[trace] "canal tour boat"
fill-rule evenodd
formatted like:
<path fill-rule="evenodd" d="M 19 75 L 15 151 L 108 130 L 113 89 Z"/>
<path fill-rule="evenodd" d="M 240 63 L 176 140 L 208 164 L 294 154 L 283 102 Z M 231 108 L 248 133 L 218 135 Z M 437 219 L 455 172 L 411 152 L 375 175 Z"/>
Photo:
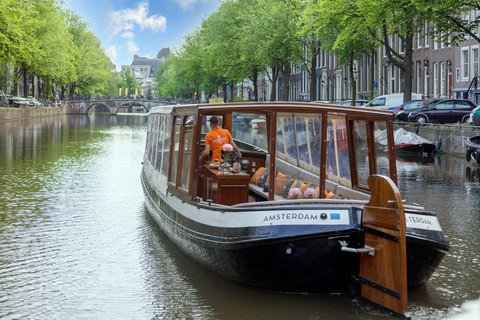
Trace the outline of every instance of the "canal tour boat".
<path fill-rule="evenodd" d="M 426 283 L 449 249 L 436 215 L 415 204 L 404 204 L 396 185 L 397 180 L 392 111 L 346 106 L 296 102 L 261 102 L 257 103 L 239 103 L 160 106 L 150 110 L 146 146 L 141 177 L 147 210 L 170 239 L 189 256 L 207 268 L 231 280 L 271 291 L 306 293 L 343 293 L 359 296 L 404 315 L 407 308 L 407 288 L 417 288 Z M 241 153 L 240 165 L 236 164 L 232 168 L 214 163 L 202 163 L 200 157 L 205 147 L 205 136 L 209 131 L 209 118 L 218 116 L 222 127 L 229 130 Z M 386 130 L 388 145 L 385 152 L 376 152 L 375 130 Z M 265 128 L 233 125 L 237 117 L 265 120 Z"/>

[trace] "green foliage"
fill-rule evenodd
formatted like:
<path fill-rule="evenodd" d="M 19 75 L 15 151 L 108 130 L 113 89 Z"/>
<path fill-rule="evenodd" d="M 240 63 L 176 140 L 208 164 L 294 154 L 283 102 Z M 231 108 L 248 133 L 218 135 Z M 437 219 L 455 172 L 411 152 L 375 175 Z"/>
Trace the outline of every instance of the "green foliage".
<path fill-rule="evenodd" d="M 78 93 L 87 95 L 109 93 L 112 89 L 111 85 L 113 74 L 110 70 L 112 63 L 106 56 L 98 39 L 91 32 L 88 25 L 77 14 L 62 9 L 59 0 L 1 0 L 0 5 L 0 61 L 2 65 L 2 85 L 7 86 L 17 82 L 20 74 L 15 72 L 17 69 L 37 77 L 45 84 L 46 90 L 45 95 L 49 94 L 48 89 L 52 89 L 75 84 Z"/>

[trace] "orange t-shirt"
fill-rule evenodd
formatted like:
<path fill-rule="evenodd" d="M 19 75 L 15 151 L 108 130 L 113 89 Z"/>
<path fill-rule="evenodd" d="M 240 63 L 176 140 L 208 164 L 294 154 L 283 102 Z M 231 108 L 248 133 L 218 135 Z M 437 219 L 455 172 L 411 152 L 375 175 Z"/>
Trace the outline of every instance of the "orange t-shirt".
<path fill-rule="evenodd" d="M 205 137 L 205 144 L 210 145 L 213 153 L 212 160 L 213 161 L 217 159 L 221 159 L 221 152 L 224 144 L 228 144 L 232 139 L 232 138 L 228 130 L 220 128 L 221 127 L 216 127 L 211 130 Z"/>

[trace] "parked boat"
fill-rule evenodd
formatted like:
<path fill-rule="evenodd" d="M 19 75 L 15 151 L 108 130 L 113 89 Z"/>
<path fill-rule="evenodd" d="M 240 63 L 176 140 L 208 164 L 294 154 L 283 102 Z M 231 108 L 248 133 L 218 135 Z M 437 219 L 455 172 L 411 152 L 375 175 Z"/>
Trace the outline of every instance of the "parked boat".
<path fill-rule="evenodd" d="M 466 159 L 468 163 L 471 159 L 475 164 L 480 165 L 480 151 L 479 153 L 480 145 L 480 135 L 475 135 L 466 138 Z"/>
<path fill-rule="evenodd" d="M 396 152 L 401 153 L 414 153 L 424 155 L 426 156 L 436 151 L 436 147 L 434 143 L 412 132 L 410 132 L 402 128 L 400 128 L 394 131 L 394 140 L 395 148 Z M 376 142 L 383 147 L 388 146 L 387 135 L 386 130 L 376 130 Z"/>
<path fill-rule="evenodd" d="M 141 180 L 145 193 L 147 210 L 171 240 L 190 257 L 206 267 L 231 280 L 273 291 L 308 293 L 344 293 L 365 298 L 401 314 L 407 311 L 407 287 L 416 288 L 426 283 L 449 249 L 436 215 L 417 205 L 404 204 L 396 186 L 395 150 L 393 144 L 393 129 L 391 112 L 358 107 L 279 102 L 275 103 L 251 103 L 162 106 L 151 109 Z M 218 166 L 199 163 L 199 156 L 205 147 L 204 141 L 210 116 L 219 116 L 223 127 L 229 130 L 242 154 L 241 172 L 222 172 Z M 249 138 L 242 130 L 232 131 L 233 119 L 239 116 L 265 117 L 266 129 Z M 386 129 L 388 145 L 386 155 L 377 156 L 374 128 Z"/>
<path fill-rule="evenodd" d="M 252 129 L 264 129 L 266 126 L 266 119 L 264 118 L 256 118 L 258 119 L 253 119 L 250 123 Z"/>

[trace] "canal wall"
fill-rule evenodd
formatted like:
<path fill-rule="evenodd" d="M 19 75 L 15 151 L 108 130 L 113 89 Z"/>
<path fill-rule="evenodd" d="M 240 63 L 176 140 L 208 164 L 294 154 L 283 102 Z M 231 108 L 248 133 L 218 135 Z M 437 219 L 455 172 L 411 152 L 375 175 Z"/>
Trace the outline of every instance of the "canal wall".
<path fill-rule="evenodd" d="M 437 144 L 439 138 L 441 142 L 441 146 L 438 152 L 442 153 L 465 154 L 466 147 L 465 142 L 466 138 L 470 136 L 480 134 L 480 126 L 479 126 L 444 124 L 430 124 L 418 125 L 415 123 L 404 123 L 394 122 L 394 129 L 403 128 L 408 131 L 413 132 L 424 138 Z"/>
<path fill-rule="evenodd" d="M 40 117 L 53 116 L 57 116 L 62 114 L 61 108 L 53 107 L 22 107 L 18 108 L 0 108 L 0 122 L 4 121 L 25 119 L 36 118 Z"/>

